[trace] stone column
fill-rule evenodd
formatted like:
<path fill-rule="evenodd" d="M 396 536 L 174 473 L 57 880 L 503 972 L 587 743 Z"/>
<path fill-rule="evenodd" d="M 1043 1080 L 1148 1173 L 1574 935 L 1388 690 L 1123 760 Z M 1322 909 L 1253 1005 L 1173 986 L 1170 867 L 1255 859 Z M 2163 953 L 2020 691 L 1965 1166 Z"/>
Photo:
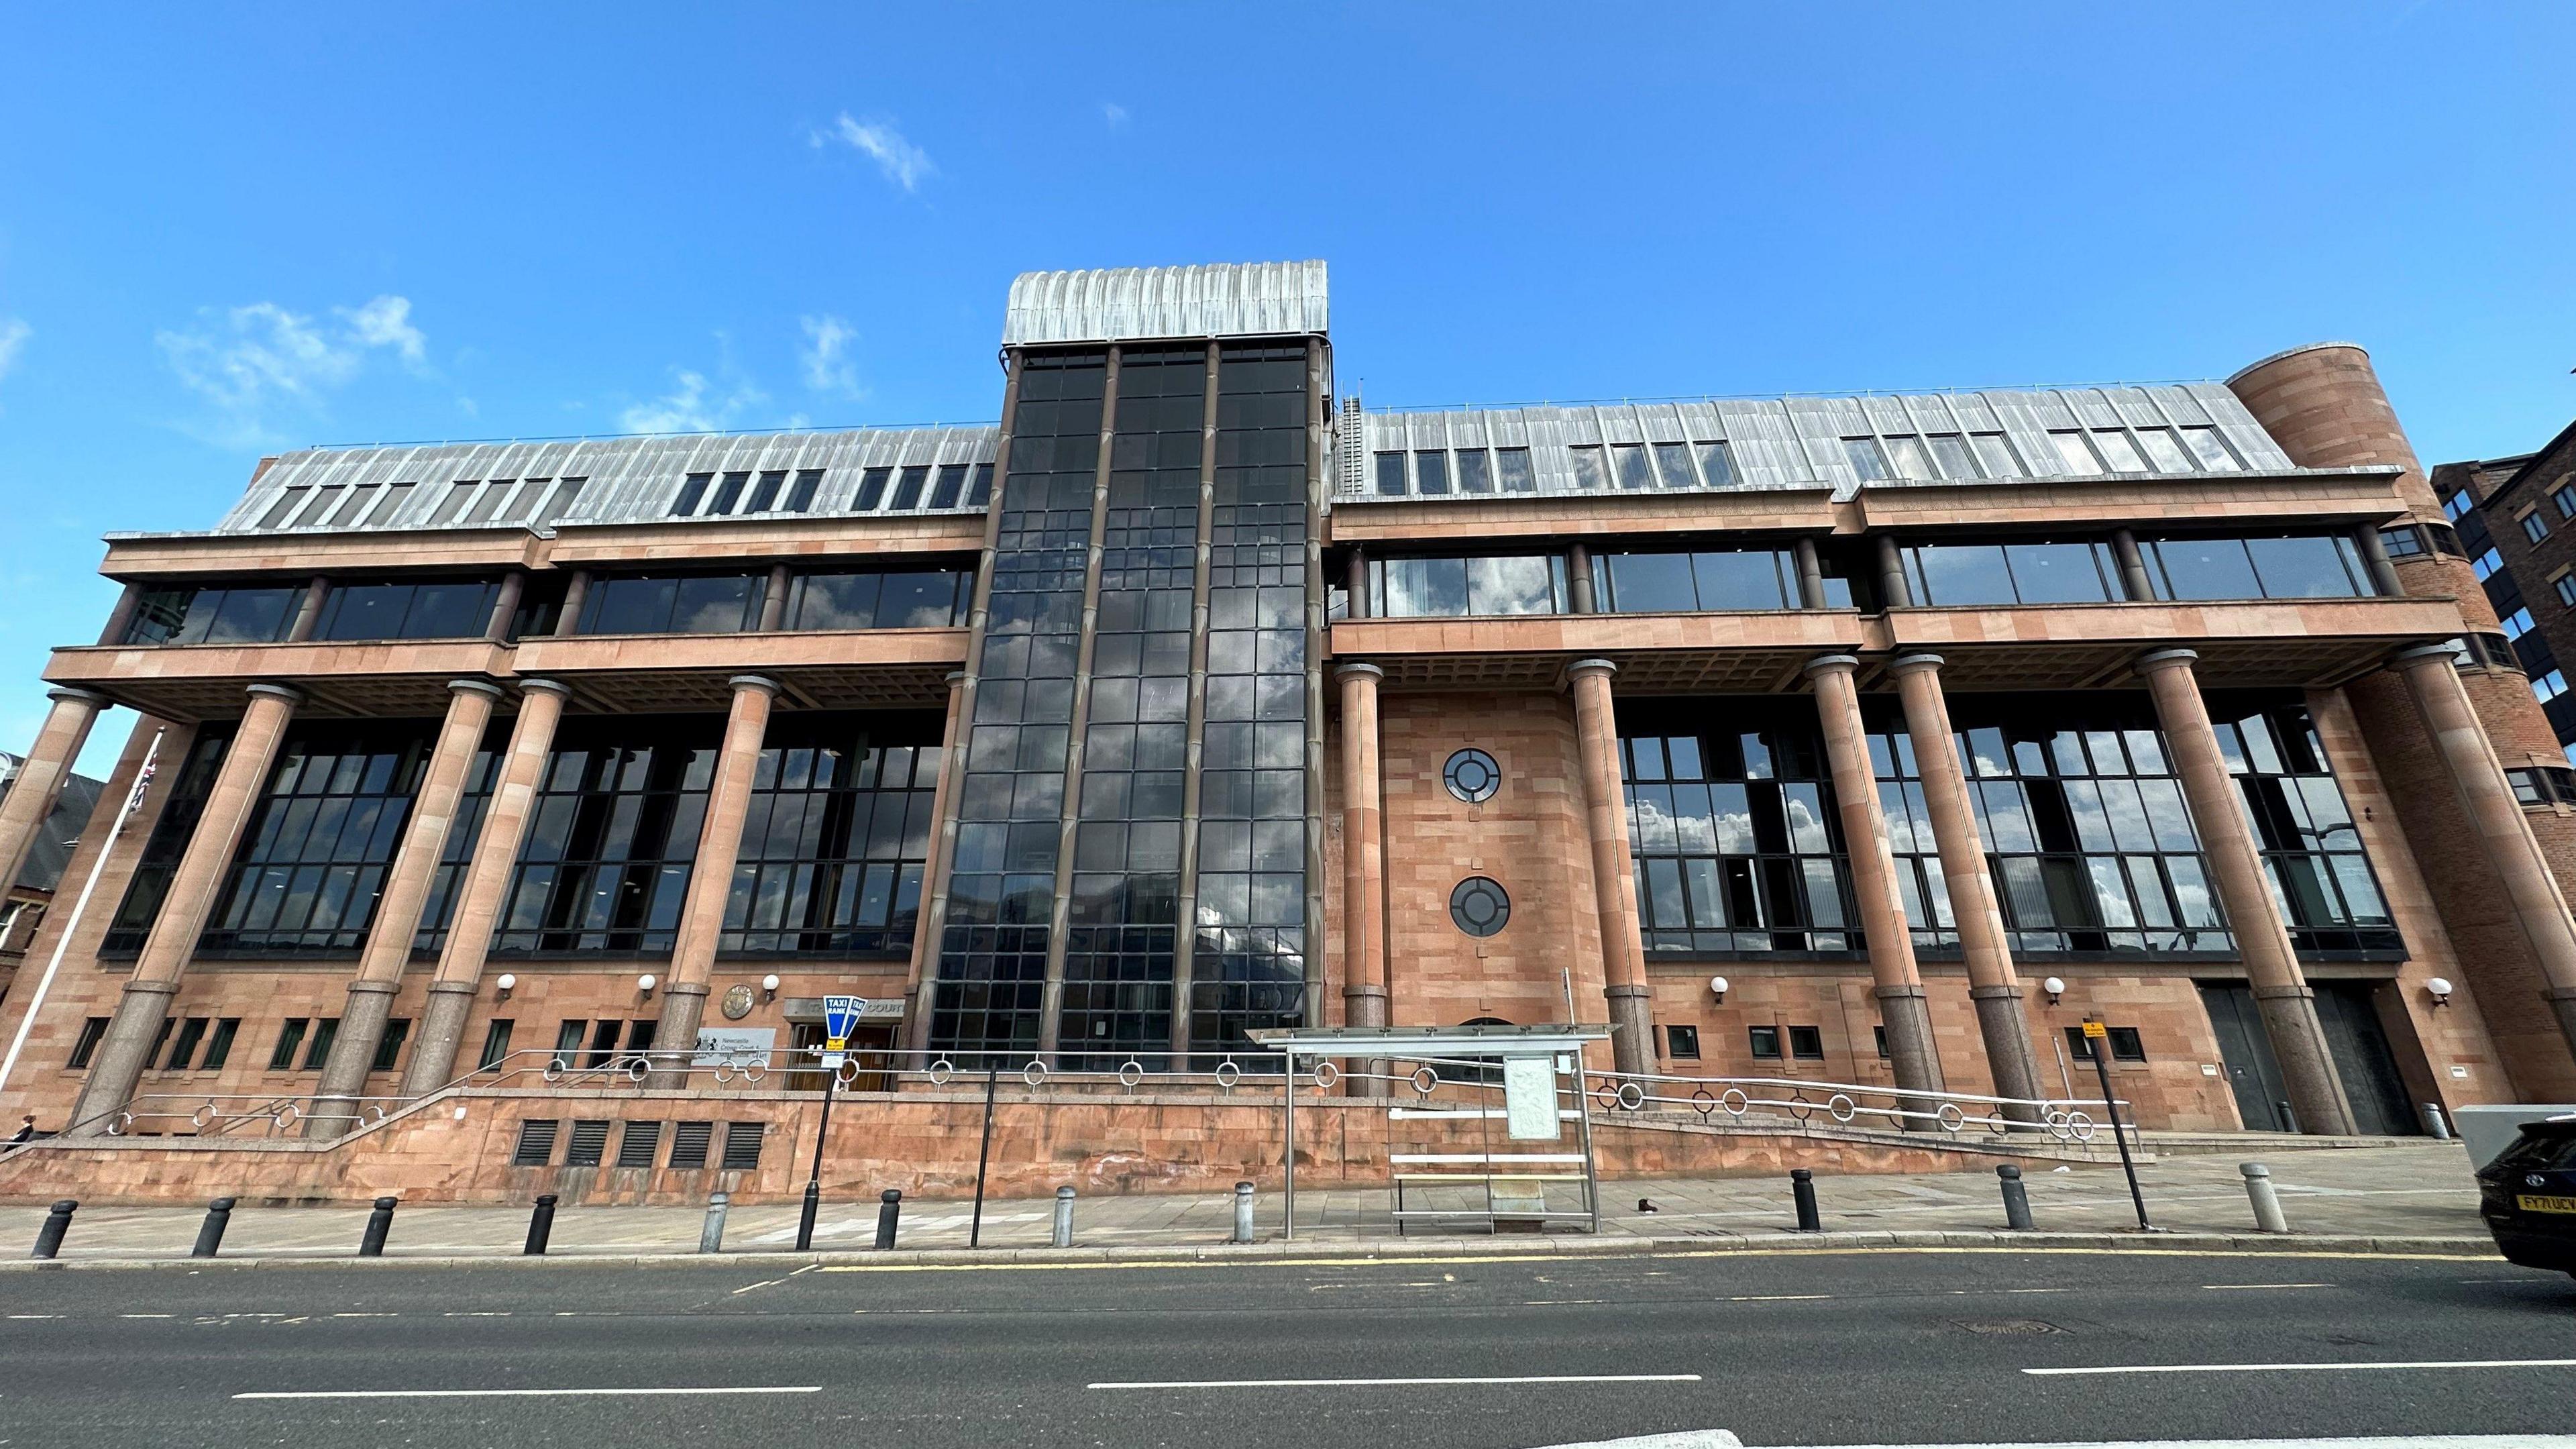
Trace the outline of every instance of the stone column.
<path fill-rule="evenodd" d="M 557 637 L 572 637 L 578 635 L 580 621 L 593 575 L 587 570 L 574 570 L 567 583 L 565 597 L 560 609 L 553 634 Z"/>
<path fill-rule="evenodd" d="M 1928 1008 L 1900 895 L 1861 716 L 1855 676 L 1859 659 L 1849 654 L 1829 654 L 1814 659 L 1804 669 L 1814 688 L 1859 915 L 1899 1091 L 1940 1094 L 1945 1088 Z M 1929 1117 L 1902 1119 L 1907 1130 L 1937 1130 L 1937 1122 Z M 1911 1100 L 1907 1109 L 1931 1114 L 1938 1103 Z"/>
<path fill-rule="evenodd" d="M 1812 537 L 1799 537 L 1794 543 L 1794 557 L 1797 570 L 1800 607 L 1808 610 L 1825 609 L 1828 605 L 1819 551 Z"/>
<path fill-rule="evenodd" d="M 2576 1049 L 2576 928 L 2546 860 L 2502 772 L 2487 735 L 2459 680 L 2451 651 L 2445 646 L 2428 646 L 2399 653 L 2393 664 L 2403 677 L 2448 772 L 2485 855 L 2540 966 L 2546 999 L 2572 1049 Z"/>
<path fill-rule="evenodd" d="M 733 880 L 749 799 L 778 683 L 764 676 L 742 675 L 731 678 L 732 704 L 716 766 L 663 990 L 663 1003 L 654 1039 L 658 1051 L 686 1053 L 695 1045 Z M 648 1079 L 651 1085 L 676 1088 L 687 1084 L 685 1066 L 657 1068 Z"/>
<path fill-rule="evenodd" d="M 2153 582 L 2134 532 L 2123 527 L 2114 531 L 2112 541 L 2116 560 L 2127 600 L 2133 602 L 2150 602 L 2156 599 Z"/>
<path fill-rule="evenodd" d="M 289 629 L 285 642 L 300 643 L 310 641 L 319 623 L 319 616 L 329 590 L 329 580 L 327 576 L 318 575 L 311 578 Z"/>
<path fill-rule="evenodd" d="M 933 1009 L 939 952 L 928 904 L 942 894 L 951 862 L 946 823 L 955 805 L 951 787 L 958 774 L 953 762 L 969 731 L 963 712 L 965 673 L 957 670 L 946 677 L 948 691 L 940 772 L 935 783 L 931 840 L 907 974 L 905 1023 L 900 1033 L 900 1045 L 918 1050 L 927 1044 L 925 1020 Z"/>
<path fill-rule="evenodd" d="M 0 800 L 0 894 L 16 880 L 75 765 L 99 713 L 112 704 L 105 696 L 75 688 L 59 687 L 48 691 L 52 706 L 13 784 Z M 102 799 L 99 810 L 106 811 L 112 803 Z"/>
<path fill-rule="evenodd" d="M 1892 535 L 1882 533 L 1876 536 L 1874 544 L 1883 604 L 1892 607 L 1907 607 L 1915 604 L 1903 567 L 1900 551 Z"/>
<path fill-rule="evenodd" d="M 776 632 L 782 627 L 790 588 L 790 572 L 786 563 L 772 565 L 766 580 L 761 607 L 756 628 L 759 633 Z"/>
<path fill-rule="evenodd" d="M 141 584 L 127 583 L 123 587 L 120 597 L 103 626 L 97 641 L 98 645 L 105 647 L 125 644 L 144 593 Z"/>
<path fill-rule="evenodd" d="M 103 1118 L 129 1103 L 222 884 L 302 696 L 292 689 L 268 684 L 249 685 L 249 705 L 230 745 L 93 1062 L 74 1112 L 71 1135 L 102 1135 L 107 1124 Z"/>
<path fill-rule="evenodd" d="M 348 986 L 340 1026 L 317 1085 L 313 1107 L 303 1121 L 306 1137 L 339 1137 L 361 1124 L 352 1100 L 361 1097 L 412 950 L 412 944 L 474 761 L 501 690 L 483 679 L 461 679 L 450 682 L 451 702 L 412 803 L 404 834 L 386 878 L 358 967 Z"/>
<path fill-rule="evenodd" d="M 1380 778 L 1378 693 L 1383 670 L 1372 664 L 1353 662 L 1338 665 L 1334 673 L 1341 691 L 1341 780 L 1343 803 L 1342 965 L 1345 1024 L 1354 1028 L 1382 1028 L 1389 1024 L 1390 989 L 1385 930 L 1382 787 Z M 1383 1096 L 1385 1082 L 1353 1076 L 1349 1090 L 1353 1096 Z"/>
<path fill-rule="evenodd" d="M 2252 987 L 2300 1129 L 2307 1134 L 2349 1135 L 2353 1121 L 2316 1013 L 2313 990 L 2305 982 L 2282 917 L 2269 886 L 2243 797 L 2221 754 L 2192 667 L 2197 654 L 2182 648 L 2147 653 L 2140 661 L 2208 865 Z"/>
<path fill-rule="evenodd" d="M 1650 989 L 1645 983 L 1642 940 L 1634 897 L 1632 853 L 1627 827 L 1610 678 L 1618 666 L 1604 659 L 1580 659 L 1567 668 L 1575 706 L 1605 982 L 1611 1024 L 1616 1028 L 1612 1041 L 1615 1070 L 1633 1074 L 1652 1073 L 1659 1058 L 1652 1037 Z"/>
<path fill-rule="evenodd" d="M 487 621 L 484 637 L 487 642 L 498 644 L 508 642 L 512 625 L 526 586 L 526 574 L 522 571 L 514 570 L 505 575 L 496 593 L 494 605 Z"/>
<path fill-rule="evenodd" d="M 1934 653 L 1899 656 L 1892 663 L 1941 864 L 1942 875 L 1965 962 L 1985 1053 L 1997 1096 L 2035 1101 L 2047 1095 L 2025 1013 L 2024 992 L 2014 964 L 1938 674 L 1943 659 Z M 2009 1120 L 2036 1124 L 2043 1114 L 2035 1107 L 2006 1108 Z"/>
<path fill-rule="evenodd" d="M 2353 537 L 2362 556 L 2377 593 L 2386 597 L 2404 597 L 2406 591 L 2390 557 L 2379 524 L 2363 524 L 2353 529 Z"/>
<path fill-rule="evenodd" d="M 451 911 L 443 948 L 430 986 L 417 1041 L 401 1081 L 400 1095 L 414 1098 L 447 1085 L 454 1075 L 454 1064 L 530 820 L 569 688 L 552 680 L 533 678 L 519 681 L 519 707 L 483 817 L 481 830 Z"/>
<path fill-rule="evenodd" d="M 1578 543 L 1570 546 L 1568 556 L 1568 582 L 1571 611 L 1578 614 L 1598 613 L 1598 588 L 1593 558 L 1587 546 Z"/>

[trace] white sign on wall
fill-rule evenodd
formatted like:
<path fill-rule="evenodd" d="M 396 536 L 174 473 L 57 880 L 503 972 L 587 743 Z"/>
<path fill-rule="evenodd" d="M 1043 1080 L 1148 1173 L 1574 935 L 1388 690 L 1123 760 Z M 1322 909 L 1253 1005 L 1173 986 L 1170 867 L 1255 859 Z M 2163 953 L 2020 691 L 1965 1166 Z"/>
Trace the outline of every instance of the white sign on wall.
<path fill-rule="evenodd" d="M 1561 1127 L 1557 1097 L 1557 1075 L 1554 1061 L 1548 1057 L 1507 1057 L 1502 1062 L 1509 1137 L 1514 1140 L 1554 1141 L 1560 1137 Z"/>
<path fill-rule="evenodd" d="M 775 1043 L 776 1028 L 714 1027 L 700 1026 L 691 1065 L 695 1067 L 738 1066 L 753 1064 L 767 1064 Z"/>

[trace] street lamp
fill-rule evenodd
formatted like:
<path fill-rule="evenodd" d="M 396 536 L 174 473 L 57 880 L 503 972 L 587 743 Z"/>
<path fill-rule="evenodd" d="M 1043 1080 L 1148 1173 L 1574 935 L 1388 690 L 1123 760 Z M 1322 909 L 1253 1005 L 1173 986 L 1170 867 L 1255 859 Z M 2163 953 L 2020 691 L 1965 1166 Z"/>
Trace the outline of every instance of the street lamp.
<path fill-rule="evenodd" d="M 517 984 L 515 974 L 503 973 L 495 980 L 496 1000 L 508 1001 Z"/>
<path fill-rule="evenodd" d="M 2059 1004 L 2067 985 L 2062 978 L 2051 976 L 2044 979 L 2041 984 L 2048 997 L 2049 1004 L 2053 1006 Z"/>

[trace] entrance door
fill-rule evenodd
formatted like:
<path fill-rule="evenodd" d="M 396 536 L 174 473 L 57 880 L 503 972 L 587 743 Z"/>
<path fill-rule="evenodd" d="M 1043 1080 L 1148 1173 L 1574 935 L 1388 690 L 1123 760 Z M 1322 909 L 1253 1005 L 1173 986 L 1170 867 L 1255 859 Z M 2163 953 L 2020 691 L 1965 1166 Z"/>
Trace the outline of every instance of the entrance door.
<path fill-rule="evenodd" d="M 2196 984 L 2214 1029 L 2222 1060 L 2244 1125 L 2250 1131 L 2291 1131 L 2285 1087 L 2249 985 L 2237 982 L 2202 982 Z"/>
<path fill-rule="evenodd" d="M 2367 1135 L 2419 1135 L 2421 1131 L 2374 1001 L 2380 982 L 2315 982 L 2317 1010 L 2330 1055 L 2350 1105 L 2356 1132 Z"/>

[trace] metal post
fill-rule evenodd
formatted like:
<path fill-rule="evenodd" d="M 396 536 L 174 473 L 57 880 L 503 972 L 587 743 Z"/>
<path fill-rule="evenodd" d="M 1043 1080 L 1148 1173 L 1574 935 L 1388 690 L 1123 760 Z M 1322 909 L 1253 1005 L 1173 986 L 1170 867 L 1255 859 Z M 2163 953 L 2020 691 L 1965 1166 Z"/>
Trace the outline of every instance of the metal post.
<path fill-rule="evenodd" d="M 882 1192 L 874 1246 L 878 1251 L 894 1250 L 897 1240 L 902 1194 L 899 1189 L 887 1189 Z"/>
<path fill-rule="evenodd" d="M 2258 1161 L 2239 1164 L 2259 1232 L 2274 1234 L 2288 1234 L 2290 1230 L 2267 1167 Z"/>
<path fill-rule="evenodd" d="M 1230 1243 L 1247 1244 L 1254 1242 L 1255 1185 L 1248 1181 L 1235 1183 L 1233 1201 L 1233 1227 Z"/>
<path fill-rule="evenodd" d="M 989 1063 L 981 1144 L 972 1216 L 970 1224 L 970 1249 L 980 1247 L 980 1224 L 985 1196 L 998 1076 L 998 1063 Z"/>
<path fill-rule="evenodd" d="M 2452 1140 L 2453 1135 L 2440 1106 L 2434 1103 L 2424 1103 L 2422 1109 L 2427 1128 L 2436 1140 Z"/>
<path fill-rule="evenodd" d="M 392 1196 L 376 1197 L 364 1231 L 357 1255 L 365 1257 L 381 1257 L 399 1198 Z"/>
<path fill-rule="evenodd" d="M 1573 1104 L 1577 1116 L 1580 1144 L 1584 1160 L 1584 1184 L 1590 1233 L 1597 1236 L 1602 1231 L 1597 1169 L 1589 1112 L 1588 1073 L 1580 1047 L 1570 1057 L 1574 1078 Z M 1568 1010 L 1567 1020 L 1570 1026 L 1581 1020 L 1575 1006 L 1570 968 L 1561 969 L 1561 982 Z"/>
<path fill-rule="evenodd" d="M 729 1205 L 729 1194 L 718 1190 L 710 1195 L 698 1249 L 700 1253 L 717 1253 L 721 1251 Z"/>
<path fill-rule="evenodd" d="M 1070 1248 L 1073 1238 L 1073 1213 L 1076 1191 L 1072 1186 L 1059 1186 L 1056 1192 L 1051 1239 L 1051 1246 L 1058 1248 Z"/>
<path fill-rule="evenodd" d="M 1283 1181 L 1284 1193 L 1283 1216 L 1283 1241 L 1294 1241 L 1294 1097 L 1296 1058 L 1294 1050 L 1283 1050 Z"/>
<path fill-rule="evenodd" d="M 2019 1166 L 2007 1164 L 1996 1168 L 2009 1231 L 2031 1231 L 2034 1226 L 2022 1170 Z"/>
<path fill-rule="evenodd" d="M 57 1200 L 51 1207 L 47 1217 L 41 1226 L 31 1254 L 34 1259 L 52 1259 L 56 1257 L 78 1205 L 77 1200 Z"/>
<path fill-rule="evenodd" d="M 804 1193 L 795 1250 L 799 1252 L 810 1251 L 819 1209 L 819 1176 L 824 1156 L 830 1111 L 839 1074 L 836 1066 L 827 1066 L 814 1153 Z"/>
<path fill-rule="evenodd" d="M 2087 1037 L 2087 1046 L 2096 1068 L 2106 1114 L 2109 1119 L 2132 1198 L 2139 1231 L 2153 1231 L 2137 1177 L 2133 1159 L 2121 1121 L 2108 1074 L 2107 1037 L 2095 1038 Z"/>
<path fill-rule="evenodd" d="M 549 1193 L 539 1195 L 536 1199 L 523 1251 L 523 1256 L 543 1256 L 547 1250 L 559 1195 Z"/>
<path fill-rule="evenodd" d="M 1822 1232 L 1812 1173 L 1809 1169 L 1792 1169 L 1791 1173 L 1793 1196 L 1797 1218 L 1797 1232 Z"/>
<path fill-rule="evenodd" d="M 191 1252 L 191 1258 L 212 1258 L 217 1256 L 237 1199 L 230 1197 L 219 1197 L 212 1200 Z"/>

